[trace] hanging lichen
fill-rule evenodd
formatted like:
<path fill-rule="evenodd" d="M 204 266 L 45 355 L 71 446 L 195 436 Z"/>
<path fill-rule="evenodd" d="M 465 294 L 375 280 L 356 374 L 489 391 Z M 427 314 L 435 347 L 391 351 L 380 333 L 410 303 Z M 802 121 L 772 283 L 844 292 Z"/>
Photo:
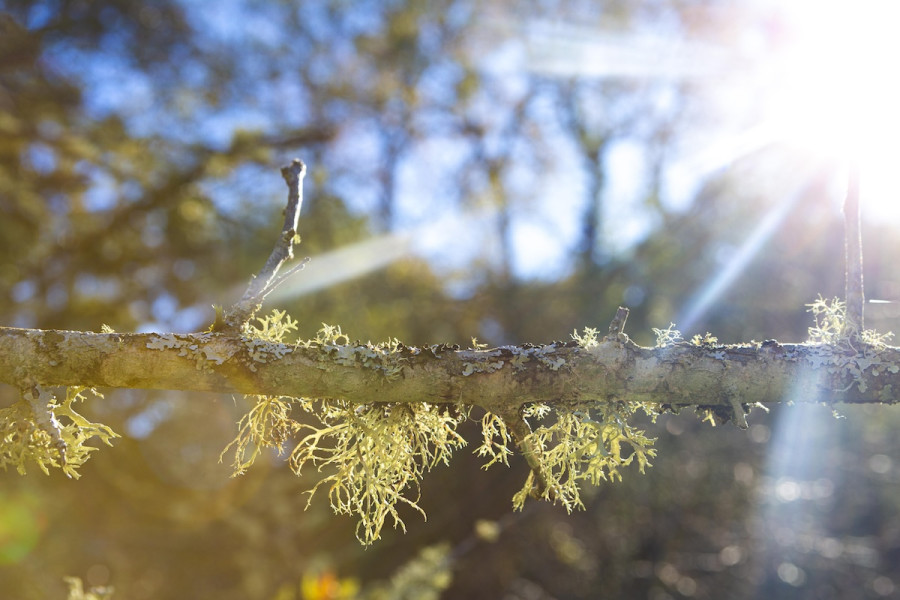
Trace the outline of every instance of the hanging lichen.
<path fill-rule="evenodd" d="M 85 399 L 84 392 L 91 392 L 94 396 L 103 398 L 95 389 L 70 387 L 65 390 L 65 398 L 61 401 L 55 396 L 48 394 L 49 400 L 45 403 L 29 402 L 24 398 L 9 407 L 0 410 L 0 466 L 4 469 L 12 466 L 21 474 L 26 474 L 27 463 L 34 463 L 47 475 L 50 468 L 60 468 L 68 476 L 76 479 L 80 477 L 79 469 L 97 448 L 86 444 L 95 437 L 107 445 L 112 445 L 112 439 L 119 436 L 108 426 L 90 421 L 74 410 L 73 403 Z"/>

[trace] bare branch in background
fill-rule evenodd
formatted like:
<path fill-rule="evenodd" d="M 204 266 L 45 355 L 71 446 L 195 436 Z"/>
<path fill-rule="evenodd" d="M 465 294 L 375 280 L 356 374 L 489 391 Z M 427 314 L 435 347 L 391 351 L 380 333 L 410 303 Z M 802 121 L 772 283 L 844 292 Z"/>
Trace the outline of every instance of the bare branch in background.
<path fill-rule="evenodd" d="M 288 277 L 303 268 L 308 258 L 279 278 L 278 272 L 284 262 L 293 258 L 293 244 L 299 240 L 297 233 L 299 216 L 302 206 L 302 182 L 306 172 L 306 165 L 298 159 L 294 159 L 291 164 L 280 170 L 289 189 L 288 200 L 284 213 L 284 221 L 281 234 L 265 264 L 258 274 L 252 279 L 242 298 L 227 311 L 224 321 L 224 331 L 239 332 L 243 324 L 250 320 L 259 309 L 266 296 L 270 293 Z"/>
<path fill-rule="evenodd" d="M 847 320 L 848 332 L 851 337 L 857 337 L 864 329 L 864 302 L 863 260 L 860 219 L 859 178 L 859 166 L 854 162 L 850 164 L 848 175 L 848 187 L 843 209 L 845 228 L 845 256 L 846 266 L 845 293 L 847 309 Z"/>

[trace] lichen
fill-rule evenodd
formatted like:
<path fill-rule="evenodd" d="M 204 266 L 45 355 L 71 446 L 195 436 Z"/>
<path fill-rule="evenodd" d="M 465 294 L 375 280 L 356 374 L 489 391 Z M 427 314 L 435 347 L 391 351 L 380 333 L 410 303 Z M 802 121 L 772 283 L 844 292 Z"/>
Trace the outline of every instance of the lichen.
<path fill-rule="evenodd" d="M 853 329 L 847 317 L 845 303 L 837 298 L 826 300 L 820 295 L 814 302 L 806 305 L 814 317 L 814 325 L 808 329 L 809 343 L 819 345 L 818 351 L 809 353 L 806 360 L 815 368 L 827 368 L 829 372 L 837 378 L 850 378 L 847 389 L 855 383 L 862 394 L 869 390 L 863 374 L 866 370 L 873 367 L 873 374 L 878 375 L 881 363 L 880 354 L 894 334 L 890 332 L 882 334 L 872 329 L 866 329 L 860 332 Z M 896 372 L 896 366 L 892 365 L 886 369 Z"/>
<path fill-rule="evenodd" d="M 447 463 L 454 449 L 467 443 L 456 431 L 457 425 L 466 418 L 467 408 L 449 410 L 445 407 L 425 403 L 395 404 L 376 402 L 357 406 L 341 400 L 312 401 L 303 398 L 247 396 L 254 404 L 238 424 L 238 435 L 221 454 L 233 453 L 232 464 L 235 476 L 245 472 L 266 448 L 281 454 L 290 446 L 290 467 L 299 476 L 309 465 L 326 474 L 308 490 L 311 498 L 323 486 L 327 487 L 332 509 L 337 513 L 358 516 L 357 538 L 364 544 L 370 544 L 380 537 L 383 526 L 390 519 L 395 527 L 405 528 L 397 508 L 403 503 L 424 515 L 417 503 L 419 482 L 424 474 L 440 462 Z M 314 339 L 297 342 L 298 347 L 320 349 L 324 362 L 373 369 L 390 381 L 402 375 L 403 352 L 418 353 L 417 349 L 404 346 L 395 338 L 382 343 L 352 344 L 340 327 L 324 324 Z M 279 312 L 271 320 L 246 332 L 270 343 L 280 343 L 294 327 L 278 327 L 287 317 Z M 314 416 L 318 424 L 298 420 L 291 413 L 297 408 Z"/>
<path fill-rule="evenodd" d="M 425 403 L 411 404 L 391 404 L 374 402 L 366 405 L 354 405 L 338 400 L 318 402 L 314 409 L 311 401 L 295 398 L 255 397 L 256 404 L 241 421 L 239 436 L 222 452 L 234 451 L 233 467 L 236 475 L 244 472 L 265 448 L 275 448 L 280 454 L 290 438 L 299 437 L 290 453 L 290 467 L 299 477 L 306 466 L 314 466 L 320 472 L 329 473 L 308 489 L 309 501 L 322 486 L 327 487 L 332 509 L 337 513 L 358 516 L 357 536 L 363 544 L 370 544 L 380 537 L 382 528 L 390 516 L 394 527 L 406 528 L 397 510 L 398 504 L 405 504 L 425 516 L 417 502 L 419 483 L 424 474 L 440 463 L 448 463 L 453 450 L 467 443 L 455 430 L 468 412 Z M 293 420 L 290 412 L 296 405 L 315 416 L 319 424 Z"/>
<path fill-rule="evenodd" d="M 568 511 L 585 508 L 581 498 L 581 486 L 585 481 L 596 486 L 602 481 L 622 480 L 621 469 L 636 461 L 641 473 L 651 464 L 650 460 L 657 452 L 651 447 L 655 441 L 629 423 L 636 411 L 641 410 L 655 418 L 657 412 L 653 406 L 639 402 L 616 402 L 553 408 L 540 402 L 523 407 L 521 418 L 534 420 L 538 425 L 520 444 L 537 450 L 535 458 L 539 468 L 530 471 L 522 488 L 513 497 L 513 507 L 521 511 L 527 498 L 535 494 L 538 476 L 543 479 L 543 490 L 538 494 L 542 499 L 561 504 Z M 506 421 L 488 412 L 482 420 L 483 443 L 474 451 L 480 456 L 490 458 L 483 468 L 499 463 L 508 464 L 508 458 L 512 453 L 509 447 L 512 437 Z"/>
<path fill-rule="evenodd" d="M 540 363 L 554 371 L 556 371 L 566 364 L 565 358 L 557 356 L 557 357 L 550 356 L 557 348 L 555 344 L 551 344 L 529 349 L 530 354 Z"/>
<path fill-rule="evenodd" d="M 463 364 L 464 368 L 462 374 L 465 376 L 469 376 L 476 373 L 491 373 L 499 370 L 504 366 L 505 362 L 504 360 L 494 361 L 487 360 L 485 361 L 475 363 L 471 362 L 464 362 Z"/>
<path fill-rule="evenodd" d="M 455 413 L 430 404 L 372 404 L 353 407 L 341 401 L 324 402 L 317 414 L 323 427 L 303 425 L 310 431 L 297 445 L 291 455 L 290 466 L 299 475 L 306 464 L 315 465 L 320 472 L 327 468 L 333 471 L 309 489 L 310 499 L 320 487 L 327 486 L 332 509 L 339 514 L 358 515 L 357 538 L 366 545 L 378 539 L 387 518 L 391 518 L 393 526 L 406 530 L 397 510 L 397 504 L 405 504 L 425 516 L 418 504 L 418 488 L 423 475 L 439 463 L 448 464 L 453 450 L 467 443 L 455 430 L 464 417 L 463 413 Z"/>
<path fill-rule="evenodd" d="M 498 463 L 509 466 L 508 457 L 514 454 L 509 447 L 511 437 L 505 421 L 499 416 L 487 411 L 481 420 L 482 444 L 475 449 L 475 454 L 490 459 L 481 468 L 486 469 Z"/>
<path fill-rule="evenodd" d="M 326 370 L 333 364 L 350 367 L 362 367 L 380 373 L 388 381 L 393 381 L 402 376 L 404 363 L 408 360 L 401 355 L 404 351 L 412 355 L 420 353 L 418 348 L 405 346 L 394 337 L 384 342 L 376 343 L 371 342 L 351 344 L 348 336 L 342 332 L 340 326 L 334 326 L 323 323 L 315 338 L 297 343 L 303 348 L 318 348 L 322 353 L 320 368 Z"/>
<path fill-rule="evenodd" d="M 596 328 L 585 327 L 582 334 L 579 334 L 576 329 L 571 335 L 572 339 L 576 341 L 580 347 L 589 350 L 599 345 L 599 332 Z"/>
<path fill-rule="evenodd" d="M 80 578 L 67 576 L 62 578 L 68 587 L 68 595 L 67 600 L 111 600 L 114 593 L 114 588 L 107 586 L 93 586 L 85 590 L 83 582 Z"/>
<path fill-rule="evenodd" d="M 69 477 L 80 478 L 79 469 L 97 448 L 86 444 L 95 437 L 107 445 L 112 445 L 112 438 L 120 437 L 108 426 L 90 421 L 73 409 L 73 402 L 85 399 L 84 393 L 89 392 L 102 399 L 102 394 L 91 388 L 70 387 L 66 389 L 65 398 L 61 400 L 54 396 L 41 409 L 48 411 L 43 415 L 35 414 L 35 408 L 23 398 L 11 406 L 0 410 L 0 465 L 4 470 L 11 465 L 22 475 L 26 474 L 27 464 L 33 462 L 47 475 L 50 468 L 59 468 Z M 47 418 L 53 422 L 52 428 L 41 425 Z"/>
<path fill-rule="evenodd" d="M 244 345 L 247 351 L 247 355 L 251 362 L 248 366 L 252 371 L 256 371 L 255 363 L 259 363 L 264 364 L 270 361 L 277 360 L 282 358 L 294 350 L 288 345 L 263 339 L 254 338 L 245 340 Z"/>
<path fill-rule="evenodd" d="M 666 329 L 652 328 L 652 330 L 657 337 L 656 342 L 656 347 L 661 348 L 669 346 L 682 341 L 682 333 L 676 328 L 674 323 L 671 323 Z"/>
<path fill-rule="evenodd" d="M 177 356 L 189 358 L 194 361 L 197 370 L 204 371 L 210 370 L 212 364 L 220 365 L 230 358 L 233 352 L 227 352 L 213 344 L 211 334 L 182 335 L 170 333 L 164 334 L 155 334 L 146 345 L 147 349 L 164 351 L 177 350 Z M 208 343 L 200 344 L 196 343 L 198 338 Z"/>
<path fill-rule="evenodd" d="M 557 343 L 548 345 L 519 347 L 511 346 L 504 346 L 485 352 L 483 348 L 475 348 L 479 352 L 475 357 L 479 360 L 473 361 L 464 361 L 462 375 L 469 376 L 478 373 L 488 374 L 498 371 L 508 364 L 512 366 L 513 370 L 518 373 L 526 370 L 528 362 L 535 361 L 555 372 L 567 364 L 564 357 L 554 355 L 558 349 Z"/>
<path fill-rule="evenodd" d="M 839 348 L 857 350 L 852 346 L 856 338 L 872 350 L 877 351 L 883 350 L 893 336 L 893 332 L 880 333 L 873 329 L 866 329 L 860 332 L 851 331 L 846 312 L 846 304 L 838 298 L 824 299 L 820 294 L 815 301 L 807 305 L 807 312 L 813 313 L 814 325 L 808 328 L 808 337 L 810 342 L 834 346 Z"/>

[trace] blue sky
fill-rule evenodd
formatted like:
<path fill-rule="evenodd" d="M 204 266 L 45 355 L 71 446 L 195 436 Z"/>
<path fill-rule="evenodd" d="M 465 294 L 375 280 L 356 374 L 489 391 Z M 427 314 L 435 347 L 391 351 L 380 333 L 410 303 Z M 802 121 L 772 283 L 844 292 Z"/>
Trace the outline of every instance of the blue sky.
<path fill-rule="evenodd" d="M 618 132 L 604 155 L 603 212 L 600 236 L 603 253 L 622 256 L 659 226 L 654 213 L 643 206 L 651 184 L 652 149 L 645 124 L 673 110 L 678 88 L 687 82 L 699 90 L 684 109 L 687 126 L 678 130 L 668 149 L 660 182 L 661 203 L 669 210 L 689 212 L 694 195 L 705 181 L 780 138 L 783 120 L 767 122 L 773 63 L 778 66 L 771 29 L 765 19 L 748 23 L 734 41 L 687 39 L 676 23 L 662 19 L 645 28 L 617 30 L 575 22 L 535 23 L 517 15 L 493 14 L 473 31 L 471 57 L 492 87 L 491 94 L 512 101 L 528 93 L 534 76 L 554 81 L 623 81 L 640 92 L 649 114 L 629 131 Z M 426 138 L 414 142 L 398 162 L 396 186 L 396 217 L 391 230 L 355 250 L 366 262 L 344 248 L 342 271 L 331 269 L 331 281 L 341 273 L 347 278 L 385 266 L 385 257 L 424 256 L 442 273 L 464 272 L 473 261 L 500 256 L 489 189 L 482 198 L 456 198 L 458 169 L 472 150 L 458 138 L 441 134 L 441 123 L 433 123 Z M 161 91 L 151 77 L 132 68 L 114 51 L 115 39 L 108 49 L 88 53 L 60 49 L 53 59 L 84 83 L 90 112 L 96 117 L 117 112 L 137 134 L 166 136 L 187 143 L 200 141 L 214 147 L 225 147 L 238 129 L 274 132 L 278 124 L 303 125 L 311 119 L 306 90 L 289 76 L 268 80 L 249 96 L 229 89 L 221 108 L 186 112 L 192 120 L 165 110 L 159 100 Z M 577 148 L 555 122 L 552 110 L 538 97 L 531 109 L 552 156 L 536 173 L 532 148 L 511 149 L 523 157 L 504 177 L 505 192 L 515 207 L 510 222 L 513 273 L 520 278 L 554 280 L 568 274 L 586 204 L 589 174 L 582 168 Z M 356 119 L 341 132 L 328 151 L 353 176 L 335 175 L 328 184 L 358 213 L 372 213 L 379 199 L 373 182 L 382 151 L 377 114 L 369 120 Z M 186 2 L 189 18 L 208 46 L 266 44 L 274 46 L 284 41 L 285 31 L 277 25 L 278 11 L 257 3 L 229 0 L 211 9 L 207 3 Z M 283 185 L 274 164 L 271 169 L 256 166 L 239 169 L 226 178 L 209 182 L 205 189 L 224 212 L 250 194 L 279 206 L 283 201 Z M 760 215 L 755 233 L 746 240 L 734 240 L 737 258 L 713 275 L 681 317 L 691 323 L 741 273 L 778 222 L 772 215 Z M 486 96 L 471 104 L 469 117 L 486 124 L 484 142 L 488 153 L 505 139 L 497 134 L 511 115 Z M 449 89 L 457 73 L 451 62 L 434 64 L 423 84 L 423 93 L 438 97 Z M 87 207 L 102 210 L 116 192 L 102 172 L 90 172 L 94 187 L 87 197 Z M 187 63 L 179 66 L 197 89 L 182 90 L 176 103 L 190 108 L 205 84 L 204 67 Z M 601 124 L 634 107 L 611 104 L 583 112 L 584 119 Z M 353 26 L 362 31 L 378 24 L 381 12 L 375 8 L 355 10 Z M 774 194 L 804 182 L 770 181 Z M 249 52 L 242 67 L 252 73 L 260 59 Z M 319 19 L 315 3 L 304 4 L 305 19 Z M 338 63 L 353 49 L 334 41 Z M 36 164 L 53 160 L 35 147 L 32 160 Z M 826 202 L 827 210 L 839 210 L 839 193 Z M 455 278 L 456 293 L 465 295 L 468 282 Z M 316 188 L 307 182 L 307 202 L 316 202 Z M 870 207 L 869 214 L 882 218 L 891 213 Z M 763 16 L 777 10 L 758 1 Z M 284 164 L 294 157 L 286 153 L 276 160 Z M 329 35 L 323 19 L 322 35 Z M 875 174 L 863 182 L 876 182 Z"/>

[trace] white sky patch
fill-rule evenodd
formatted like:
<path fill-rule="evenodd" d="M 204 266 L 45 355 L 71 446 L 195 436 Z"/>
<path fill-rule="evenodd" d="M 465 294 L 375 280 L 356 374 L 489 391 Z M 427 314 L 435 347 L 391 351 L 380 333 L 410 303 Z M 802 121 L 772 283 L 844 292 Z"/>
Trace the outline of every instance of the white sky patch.
<path fill-rule="evenodd" d="M 569 253 L 570 249 L 557 235 L 553 235 L 550 228 L 531 222 L 519 220 L 513 224 L 512 231 L 513 259 L 513 269 L 518 276 L 528 279 L 544 279 L 551 280 L 559 278 L 569 264 L 571 257 Z"/>
<path fill-rule="evenodd" d="M 663 183 L 667 205 L 678 210 L 684 210 L 691 204 L 697 192 L 707 179 L 718 171 L 727 168 L 736 160 L 759 150 L 778 137 L 769 125 L 759 125 L 739 132 L 709 136 L 696 135 L 693 140 L 688 140 L 676 151 L 675 158 L 668 161 L 663 174 Z"/>
<path fill-rule="evenodd" d="M 415 144 L 406 157 L 397 165 L 395 211 L 397 216 L 396 225 L 400 227 L 406 227 L 443 218 L 459 209 L 458 185 L 455 180 L 461 163 L 466 159 L 470 149 L 467 144 L 458 139 L 444 137 L 424 140 Z"/>
<path fill-rule="evenodd" d="M 628 249 L 641 240 L 649 233 L 653 225 L 646 210 L 641 205 L 647 190 L 646 155 L 644 147 L 638 142 L 623 140 L 614 143 L 607 152 L 605 159 L 605 171 L 609 176 L 604 190 L 603 243 L 610 252 L 620 252 Z"/>
<path fill-rule="evenodd" d="M 760 69 L 760 78 L 769 92 L 759 100 L 765 108 L 764 118 L 783 140 L 799 146 L 811 155 L 860 165 L 862 203 L 869 218 L 887 219 L 900 224 L 900 207 L 895 189 L 897 142 L 900 137 L 900 87 L 896 82 L 896 59 L 900 51 L 900 41 L 895 26 L 900 16 L 900 4 L 870 0 L 826 1 L 798 0 L 778 5 L 792 34 Z"/>
<path fill-rule="evenodd" d="M 900 224 L 900 195 L 897 184 L 897 154 L 883 154 L 871 157 L 861 166 L 860 191 L 862 217 L 876 222 L 887 219 L 894 224 Z"/>
<path fill-rule="evenodd" d="M 529 65 L 534 72 L 546 75 L 570 77 L 577 76 L 612 78 L 644 78 L 651 79 L 672 78 L 680 80 L 707 78 L 728 71 L 730 52 L 700 42 L 681 39 L 666 34 L 635 32 L 629 33 L 613 32 L 567 24 L 549 26 L 531 26 L 528 33 Z"/>

